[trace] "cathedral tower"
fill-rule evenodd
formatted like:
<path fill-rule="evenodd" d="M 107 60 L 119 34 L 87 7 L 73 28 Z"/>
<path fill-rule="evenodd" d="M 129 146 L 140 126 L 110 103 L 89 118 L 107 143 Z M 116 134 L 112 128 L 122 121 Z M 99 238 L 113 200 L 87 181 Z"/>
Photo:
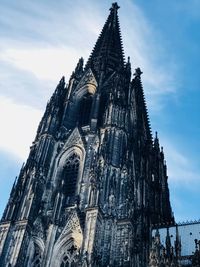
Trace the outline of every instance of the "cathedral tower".
<path fill-rule="evenodd" d="M 118 17 L 119 6 L 115 2 L 110 9 L 110 13 L 91 54 L 85 66 L 81 57 L 67 84 L 63 76 L 60 81 L 48 104 L 38 128 L 36 137 L 31 147 L 29 156 L 12 188 L 11 193 L 0 224 L 0 267 L 52 267 L 83 266 L 88 267 L 125 266 L 144 267 L 148 266 L 151 225 L 161 223 L 174 223 L 169 199 L 168 180 L 163 151 L 160 147 L 157 135 L 153 141 L 151 132 L 141 79 L 142 71 L 137 68 L 132 79 L 130 60 L 125 61 L 124 57 Z"/>

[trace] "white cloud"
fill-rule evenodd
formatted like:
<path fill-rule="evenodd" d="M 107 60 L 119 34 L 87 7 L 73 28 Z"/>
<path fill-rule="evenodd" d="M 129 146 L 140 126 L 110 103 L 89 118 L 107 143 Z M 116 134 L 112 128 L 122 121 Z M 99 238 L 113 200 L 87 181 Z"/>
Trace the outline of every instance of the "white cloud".
<path fill-rule="evenodd" d="M 9 63 L 2 60 L 0 60 L 0 95 L 5 96 L 3 97 L 9 98 L 19 104 L 24 104 L 30 106 L 34 108 L 44 109 L 47 101 L 49 99 L 61 76 L 59 78 L 57 81 L 43 80 L 39 79 L 31 72 L 20 69 Z"/>
<path fill-rule="evenodd" d="M 23 105 L 19 105 L 11 101 L 10 99 L 0 96 L 0 123 L 1 127 L 0 136 L 0 149 L 8 152 L 13 154 L 13 156 L 17 156 L 23 160 L 25 160 L 28 155 L 29 147 L 34 139 L 37 127 L 42 115 L 42 111 Z"/>
<path fill-rule="evenodd" d="M 186 155 L 182 152 L 180 148 L 173 144 L 166 138 L 162 140 L 162 144 L 164 144 L 164 149 L 165 155 L 167 162 L 168 170 L 169 182 L 174 185 L 181 187 L 190 187 L 194 189 L 196 189 L 194 185 L 196 184 L 200 184 L 200 175 L 198 171 L 198 168 L 188 154 Z"/>
<path fill-rule="evenodd" d="M 127 1 L 126 4 L 120 11 L 123 14 L 120 14 L 121 19 L 122 35 L 125 45 L 125 51 L 131 56 L 133 68 L 136 67 L 140 67 L 144 73 L 142 78 L 144 82 L 145 86 L 145 94 L 150 95 L 150 98 L 154 100 L 154 105 L 156 105 L 155 98 L 157 98 L 157 101 L 164 100 L 159 98 L 160 94 L 161 95 L 171 94 L 176 92 L 178 88 L 177 81 L 177 67 L 172 57 L 169 52 L 167 47 L 162 38 L 162 33 L 158 31 L 158 29 L 154 28 L 152 24 L 143 13 L 141 9 L 137 5 L 132 3 L 131 1 Z M 153 104 L 151 108 L 154 108 Z"/>
<path fill-rule="evenodd" d="M 57 47 L 59 48 L 51 47 L 41 48 L 17 49 L 13 49 L 13 48 L 5 50 L 0 57 L 0 59 L 6 61 L 11 64 L 18 68 L 32 73 L 39 79 L 44 79 L 57 81 L 63 75 L 67 73 L 67 76 L 69 76 L 76 64 L 79 56 L 77 50 L 71 48 L 67 48 Z"/>

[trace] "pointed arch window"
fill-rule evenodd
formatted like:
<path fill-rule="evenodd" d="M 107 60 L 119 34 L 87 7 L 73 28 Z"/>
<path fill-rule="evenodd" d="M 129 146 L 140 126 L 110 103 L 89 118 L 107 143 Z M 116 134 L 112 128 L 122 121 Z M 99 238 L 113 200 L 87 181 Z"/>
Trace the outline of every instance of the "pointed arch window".
<path fill-rule="evenodd" d="M 66 255 L 63 259 L 61 264 L 60 267 L 69 267 L 70 266 L 69 263 L 68 258 Z"/>
<path fill-rule="evenodd" d="M 80 126 L 84 126 L 89 125 L 90 120 L 91 108 L 92 110 L 93 95 L 88 93 L 84 96 L 83 97 L 80 102 L 79 119 L 79 124 Z"/>
<path fill-rule="evenodd" d="M 67 257 L 66 255 L 63 259 L 61 264 L 60 267 L 77 267 L 77 265 L 75 261 L 73 260 L 74 261 L 69 261 L 68 255 Z"/>
<path fill-rule="evenodd" d="M 107 94 L 103 93 L 105 94 L 102 94 L 100 100 L 99 115 L 98 120 L 98 124 L 100 127 L 103 126 L 104 117 L 105 115 L 105 111 L 107 106 L 108 98 L 109 98 Z"/>
<path fill-rule="evenodd" d="M 40 248 L 36 245 L 35 244 L 35 249 L 33 258 L 31 266 L 34 267 L 41 267 L 41 263 L 42 257 Z"/>
<path fill-rule="evenodd" d="M 78 178 L 80 162 L 80 157 L 78 154 L 74 153 L 67 159 L 64 169 L 63 173 L 64 187 L 64 194 L 66 197 L 66 204 L 69 204 L 75 200 L 76 187 Z"/>

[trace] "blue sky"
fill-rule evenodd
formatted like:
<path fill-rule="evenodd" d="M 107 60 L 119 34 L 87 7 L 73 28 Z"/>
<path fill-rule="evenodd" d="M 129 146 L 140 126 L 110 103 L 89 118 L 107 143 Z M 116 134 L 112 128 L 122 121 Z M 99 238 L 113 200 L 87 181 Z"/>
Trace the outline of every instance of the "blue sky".
<path fill-rule="evenodd" d="M 119 14 L 125 54 L 131 57 L 132 68 L 140 67 L 143 72 L 143 83 L 153 132 L 158 131 L 160 142 L 164 147 L 168 168 L 172 207 L 177 221 L 200 219 L 199 203 L 200 199 L 200 166 L 199 162 L 200 148 L 200 125 L 199 120 L 200 108 L 199 104 L 200 94 L 200 77 L 199 73 L 200 59 L 199 47 L 200 41 L 200 0 L 171 0 L 167 1 L 153 0 L 149 1 L 143 0 L 121 0 Z M 78 60 L 82 55 L 86 61 L 107 17 L 112 1 L 108 0 L 74 0 L 42 1 L 18 0 L 1 0 L 0 33 L 0 122 L 1 126 L 0 137 L 0 215 L 3 212 L 12 184 L 28 154 L 29 148 L 34 138 L 37 126 L 44 111 L 47 102 L 60 78 L 65 75 L 67 81 Z"/>

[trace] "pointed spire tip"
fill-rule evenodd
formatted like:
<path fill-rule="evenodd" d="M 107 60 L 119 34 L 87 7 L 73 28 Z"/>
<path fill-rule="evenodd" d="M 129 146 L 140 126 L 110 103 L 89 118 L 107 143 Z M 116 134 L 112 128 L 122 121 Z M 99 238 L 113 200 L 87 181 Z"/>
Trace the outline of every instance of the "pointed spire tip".
<path fill-rule="evenodd" d="M 135 77 L 136 78 L 140 78 L 142 73 L 143 73 L 140 68 L 136 68 L 135 71 L 135 73 L 133 74 Z"/>
<path fill-rule="evenodd" d="M 117 2 L 113 2 L 115 3 L 112 3 L 112 7 L 109 9 L 112 11 L 117 11 L 120 7 Z"/>
<path fill-rule="evenodd" d="M 90 56 L 87 63 L 86 64 L 85 69 L 92 67 L 94 71 L 98 73 L 100 69 L 102 64 L 101 59 L 105 59 L 106 63 L 105 65 L 110 67 L 110 65 L 112 70 L 113 70 L 120 67 L 124 68 L 125 62 L 124 57 L 124 53 L 122 44 L 122 40 L 120 31 L 120 27 L 118 17 L 117 11 L 120 7 L 118 6 L 117 2 L 114 2 L 111 7 L 110 9 L 110 13 L 107 19 L 99 36 Z M 109 39 L 108 36 L 112 36 Z"/>

